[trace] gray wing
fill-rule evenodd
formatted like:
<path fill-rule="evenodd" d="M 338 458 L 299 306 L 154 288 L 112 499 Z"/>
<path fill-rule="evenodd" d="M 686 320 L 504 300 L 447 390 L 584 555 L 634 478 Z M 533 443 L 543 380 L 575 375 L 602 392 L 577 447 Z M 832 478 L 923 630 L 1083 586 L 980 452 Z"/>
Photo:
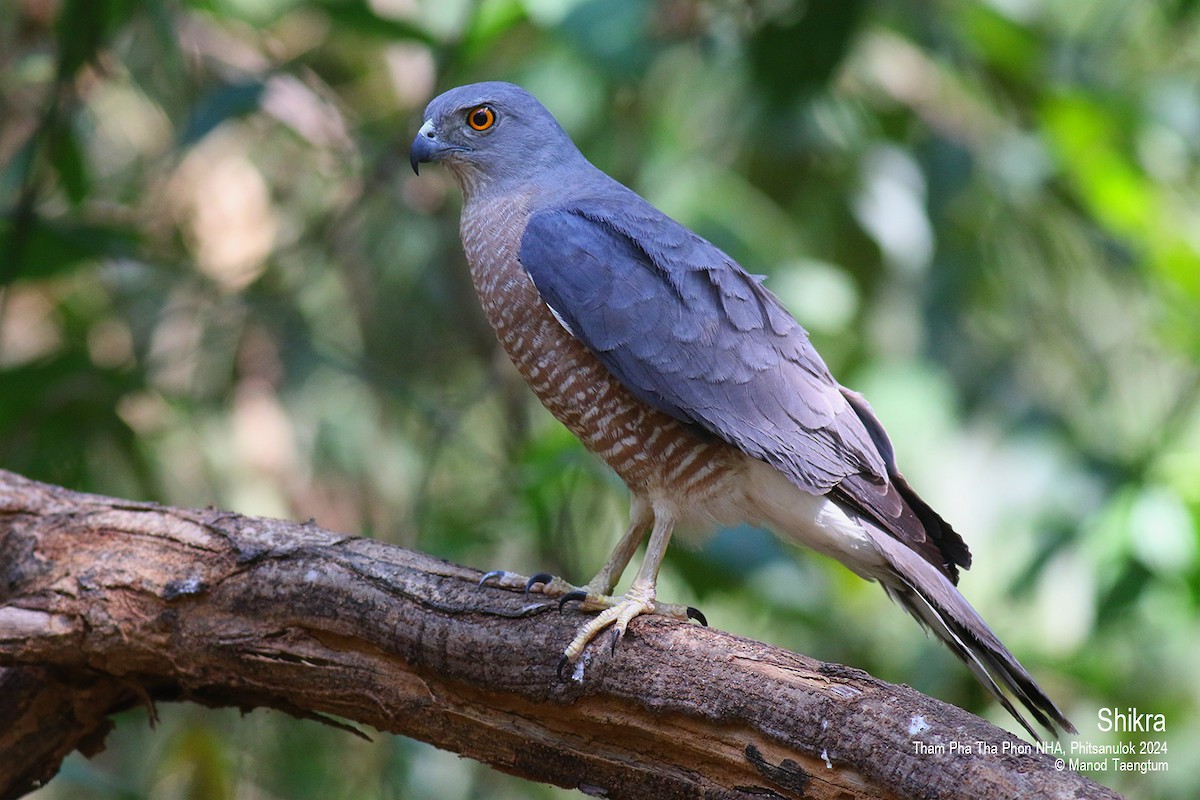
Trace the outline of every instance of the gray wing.
<path fill-rule="evenodd" d="M 960 538 L 910 490 L 895 470 L 890 442 L 864 400 L 844 390 L 833 378 L 804 331 L 768 290 L 717 248 L 632 194 L 592 198 L 533 213 L 522 237 L 519 259 L 545 301 L 568 329 L 640 400 L 678 419 L 700 427 L 783 472 L 798 487 L 816 495 L 832 494 L 868 515 L 955 580 L 955 565 L 969 565 L 969 555 Z"/>

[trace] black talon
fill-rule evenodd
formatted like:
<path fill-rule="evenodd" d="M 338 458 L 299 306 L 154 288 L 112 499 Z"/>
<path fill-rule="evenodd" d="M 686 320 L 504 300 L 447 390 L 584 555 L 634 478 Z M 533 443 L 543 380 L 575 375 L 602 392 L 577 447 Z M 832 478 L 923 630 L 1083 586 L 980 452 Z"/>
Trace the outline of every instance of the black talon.
<path fill-rule="evenodd" d="M 563 675 L 563 670 L 569 663 L 567 656 L 563 655 L 560 659 L 557 666 L 557 675 L 560 681 L 568 679 Z"/>
<path fill-rule="evenodd" d="M 708 627 L 708 623 L 704 614 L 696 608 L 688 606 L 686 610 L 687 617 L 696 621 L 703 627 Z"/>
<path fill-rule="evenodd" d="M 576 590 L 563 595 L 560 599 L 558 604 L 560 613 L 561 613 L 565 604 L 574 601 L 584 601 L 588 596 L 586 591 Z"/>
<path fill-rule="evenodd" d="M 479 587 L 483 587 L 490 579 L 503 577 L 504 573 L 504 570 L 493 570 L 483 575 L 478 584 Z"/>
<path fill-rule="evenodd" d="M 528 595 L 531 591 L 533 586 L 539 583 L 545 585 L 549 583 L 553 580 L 553 576 L 547 573 L 536 573 L 528 579 L 525 589 L 525 594 Z"/>
<path fill-rule="evenodd" d="M 615 656 L 617 646 L 622 637 L 622 631 L 614 627 L 613 630 L 612 642 L 610 650 L 610 656 Z"/>

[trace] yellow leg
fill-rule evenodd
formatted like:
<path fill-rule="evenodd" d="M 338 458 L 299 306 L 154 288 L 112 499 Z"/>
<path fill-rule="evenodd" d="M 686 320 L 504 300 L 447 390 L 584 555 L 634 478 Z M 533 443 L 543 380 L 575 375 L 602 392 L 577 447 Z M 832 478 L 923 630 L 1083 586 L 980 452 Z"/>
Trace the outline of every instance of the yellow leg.
<path fill-rule="evenodd" d="M 649 503 L 635 494 L 631 501 L 630 522 L 624 534 L 612 552 L 607 562 L 585 587 L 579 588 L 558 577 L 540 573 L 529 578 L 516 573 L 505 571 L 495 571 L 487 573 L 480 582 L 509 589 L 529 590 L 541 583 L 540 594 L 550 597 L 557 597 L 580 592 L 586 594 L 585 607 L 595 610 L 609 606 L 601 600 L 610 594 L 639 546 L 654 518 Z"/>
<path fill-rule="evenodd" d="M 539 594 L 560 598 L 559 608 L 569 601 L 579 601 L 581 610 L 601 612 L 581 628 L 565 650 L 560 666 L 560 675 L 564 666 L 577 661 L 589 643 L 606 628 L 613 627 L 613 648 L 620 639 L 633 619 L 641 614 L 653 614 L 682 620 L 695 619 L 703 625 L 707 624 L 702 614 L 693 608 L 658 602 L 656 598 L 657 577 L 676 522 L 673 510 L 665 504 L 653 505 L 636 494 L 632 500 L 629 526 L 603 567 L 584 588 L 578 588 L 557 577 L 542 573 L 526 578 L 515 573 L 496 571 L 484 576 L 480 584 L 489 582 L 501 587 L 529 591 L 540 584 Z M 623 596 L 612 596 L 611 592 L 639 546 L 649 526 L 651 531 L 644 558 L 628 591 Z M 528 606 L 540 610 L 546 606 Z"/>
<path fill-rule="evenodd" d="M 637 494 L 631 498 L 630 519 L 629 526 L 612 552 L 608 561 L 585 587 L 589 595 L 609 595 L 617 583 L 652 523 L 654 519 L 649 503 Z"/>
<path fill-rule="evenodd" d="M 596 596 L 589 594 L 582 607 L 589 609 L 599 605 L 605 610 L 582 627 L 564 652 L 564 662 L 574 663 L 589 643 L 602 631 L 612 625 L 614 632 L 614 645 L 623 635 L 629 623 L 637 616 L 644 614 L 661 614 L 686 619 L 689 615 L 685 607 L 656 603 L 656 583 L 659 570 L 676 521 L 670 510 L 663 505 L 653 509 L 654 524 L 643 561 L 628 591 L 621 597 Z M 599 578 L 604 575 L 603 569 Z"/>

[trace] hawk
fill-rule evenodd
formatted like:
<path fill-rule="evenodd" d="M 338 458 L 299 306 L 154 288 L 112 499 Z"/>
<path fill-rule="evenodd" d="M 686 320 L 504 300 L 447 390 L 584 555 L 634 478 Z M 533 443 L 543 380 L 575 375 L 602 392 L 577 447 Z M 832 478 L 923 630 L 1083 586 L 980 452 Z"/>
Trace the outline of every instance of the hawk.
<path fill-rule="evenodd" d="M 719 249 L 589 163 L 547 109 L 525 90 L 509 83 L 485 82 L 452 89 L 430 102 L 411 150 L 412 168 L 427 161 L 444 163 L 462 191 L 461 239 L 482 309 L 513 364 L 548 410 L 620 476 L 631 492 L 630 523 L 605 566 L 581 589 L 558 578 L 492 573 L 505 586 L 541 589 L 599 612 L 564 650 L 564 663 L 575 662 L 592 639 L 611 625 L 616 643 L 631 620 L 642 613 L 696 618 L 697 611 L 657 601 L 655 580 L 675 525 L 755 523 L 833 558 L 882 589 L 961 658 L 991 694 L 1036 738 L 1037 733 L 1004 692 L 1011 694 L 1049 731 L 1074 727 L 956 589 L 960 568 L 969 568 L 972 557 L 962 537 L 915 492 L 898 470 L 889 437 L 864 397 L 838 384 L 798 323 L 773 294 Z M 648 533 L 645 555 L 627 593 L 613 597 L 614 586 Z"/>

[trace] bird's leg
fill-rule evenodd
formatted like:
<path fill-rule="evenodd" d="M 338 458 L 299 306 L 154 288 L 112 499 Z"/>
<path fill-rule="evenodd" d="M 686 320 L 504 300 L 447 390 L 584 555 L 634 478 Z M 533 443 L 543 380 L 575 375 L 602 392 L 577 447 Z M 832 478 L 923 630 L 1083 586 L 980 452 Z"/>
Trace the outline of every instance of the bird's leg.
<path fill-rule="evenodd" d="M 635 494 L 631 499 L 629 526 L 612 552 L 609 559 L 601 569 L 584 588 L 589 597 L 602 597 L 610 595 L 654 520 L 650 505 L 647 501 Z"/>
<path fill-rule="evenodd" d="M 657 603 L 655 597 L 657 576 L 676 521 L 674 516 L 668 509 L 660 507 L 653 510 L 654 523 L 643 561 L 628 591 L 621 597 L 589 595 L 583 604 L 586 609 L 599 605 L 605 609 L 601 613 L 582 627 L 564 652 L 563 663 L 574 663 L 589 643 L 603 630 L 612 625 L 614 632 L 614 646 L 623 635 L 629 623 L 637 616 L 644 614 L 666 615 L 682 619 L 690 617 L 685 607 Z M 605 569 L 596 578 L 605 579 Z M 610 564 L 616 562 L 617 552 Z"/>
<path fill-rule="evenodd" d="M 550 597 L 565 597 L 569 595 L 571 600 L 582 600 L 586 609 L 595 610 L 607 608 L 612 604 L 609 596 L 645 535 L 653 520 L 649 503 L 635 494 L 631 501 L 630 522 L 625 532 L 605 564 L 585 587 L 577 587 L 558 577 L 542 572 L 529 577 L 506 571 L 495 571 L 487 573 L 480 582 L 504 588 L 530 591 L 540 584 L 539 594 Z"/>
<path fill-rule="evenodd" d="M 565 650 L 560 665 L 560 675 L 565 665 L 576 661 L 590 642 L 610 625 L 614 630 L 613 649 L 633 619 L 641 614 L 653 614 L 682 620 L 693 619 L 707 626 L 704 615 L 694 608 L 657 602 L 656 597 L 656 579 L 677 519 L 669 507 L 653 508 L 647 500 L 635 495 L 631 503 L 630 523 L 607 562 L 585 587 L 578 588 L 557 577 L 542 572 L 527 578 L 515 573 L 499 571 L 486 574 L 480 583 L 493 583 L 498 586 L 530 592 L 539 586 L 538 592 L 546 596 L 559 597 L 558 606 L 561 610 L 567 602 L 578 601 L 581 609 L 601 612 L 583 627 Z M 648 527 L 651 531 L 645 554 L 636 576 L 625 595 L 613 596 L 611 592 L 645 536 Z M 546 606 L 534 604 L 525 608 L 540 610 Z"/>

